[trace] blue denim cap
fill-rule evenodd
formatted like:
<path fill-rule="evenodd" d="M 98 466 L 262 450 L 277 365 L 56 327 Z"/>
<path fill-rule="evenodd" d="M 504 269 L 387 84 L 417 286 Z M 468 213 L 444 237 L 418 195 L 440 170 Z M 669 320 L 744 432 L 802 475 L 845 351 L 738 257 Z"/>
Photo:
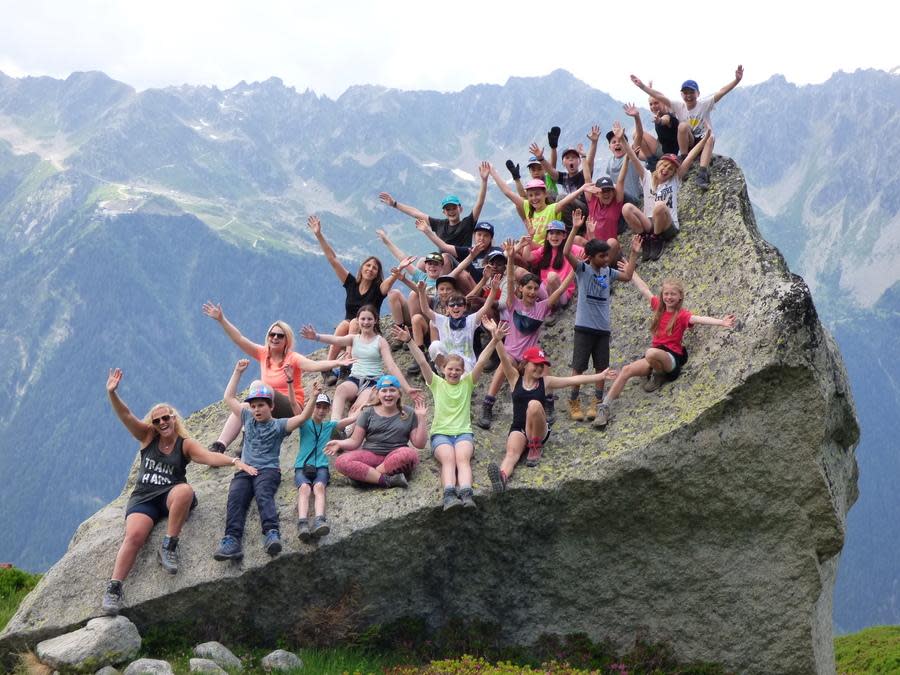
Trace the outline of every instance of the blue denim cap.
<path fill-rule="evenodd" d="M 376 389 L 381 389 L 389 387 L 400 388 L 401 386 L 399 380 L 396 376 L 390 375 L 383 375 L 379 377 L 375 384 Z"/>

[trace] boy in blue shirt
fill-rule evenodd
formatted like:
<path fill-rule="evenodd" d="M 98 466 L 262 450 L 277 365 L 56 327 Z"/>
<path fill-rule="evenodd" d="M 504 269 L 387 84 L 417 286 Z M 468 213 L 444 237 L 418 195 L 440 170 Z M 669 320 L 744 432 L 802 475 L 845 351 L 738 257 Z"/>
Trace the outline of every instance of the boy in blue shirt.
<path fill-rule="evenodd" d="M 282 440 L 301 425 L 301 415 L 279 419 L 273 418 L 274 392 L 272 388 L 259 380 L 252 382 L 247 396 L 242 404 L 236 397 L 237 386 L 241 376 L 250 364 L 248 359 L 239 359 L 224 392 L 224 400 L 231 412 L 240 417 L 243 425 L 244 437 L 241 458 L 247 469 L 236 472 L 231 482 L 227 502 L 225 535 L 213 555 L 216 560 L 238 560 L 243 557 L 242 542 L 246 516 L 251 501 L 255 496 L 265 540 L 264 549 L 271 557 L 279 554 L 282 549 L 279 527 L 279 518 L 274 498 L 281 481 L 279 457 Z"/>
<path fill-rule="evenodd" d="M 300 415 L 301 421 L 298 453 L 295 464 L 294 481 L 298 491 L 298 518 L 297 527 L 300 540 L 305 542 L 325 536 L 330 532 L 325 513 L 326 488 L 330 481 L 329 461 L 323 452 L 326 444 L 331 440 L 335 428 L 342 428 L 355 422 L 356 415 L 337 421 L 331 421 L 331 400 L 322 390 L 322 382 L 316 381 L 313 386 L 313 391 Z M 314 495 L 315 519 L 308 517 L 310 494 Z"/>

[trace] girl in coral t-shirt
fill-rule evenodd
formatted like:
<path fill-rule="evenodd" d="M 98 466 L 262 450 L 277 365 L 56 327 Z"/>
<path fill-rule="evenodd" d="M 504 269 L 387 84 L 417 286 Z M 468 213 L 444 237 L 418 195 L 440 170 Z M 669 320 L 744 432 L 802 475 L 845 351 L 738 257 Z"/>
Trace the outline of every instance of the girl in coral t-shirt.
<path fill-rule="evenodd" d="M 606 395 L 603 402 L 598 408 L 598 419 L 603 415 L 608 421 L 610 413 L 610 404 L 617 398 L 629 379 L 633 377 L 648 377 L 642 388 L 651 393 L 667 382 L 675 380 L 680 374 L 682 366 L 687 362 L 688 354 L 682 342 L 685 331 L 695 324 L 711 325 L 732 328 L 735 324 L 735 315 L 731 314 L 718 318 L 695 315 L 683 308 L 684 290 L 682 284 L 674 279 L 664 279 L 659 295 L 655 296 L 645 282 L 635 273 L 632 278 L 632 282 L 650 303 L 653 314 L 650 324 L 652 339 L 651 346 L 645 353 L 644 357 L 625 366 Z"/>

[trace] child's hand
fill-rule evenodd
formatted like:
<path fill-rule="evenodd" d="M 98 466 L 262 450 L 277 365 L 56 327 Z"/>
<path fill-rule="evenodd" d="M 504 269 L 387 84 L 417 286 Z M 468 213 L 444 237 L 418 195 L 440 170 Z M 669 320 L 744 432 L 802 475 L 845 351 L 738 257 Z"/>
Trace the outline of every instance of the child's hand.
<path fill-rule="evenodd" d="M 592 143 L 596 143 L 600 136 L 600 129 L 599 125 L 593 125 L 587 135 L 588 140 Z"/>
<path fill-rule="evenodd" d="M 421 389 L 417 388 L 409 388 L 405 393 L 413 400 L 414 404 L 414 409 L 421 405 L 424 407 L 424 395 Z"/>
<path fill-rule="evenodd" d="M 630 77 L 631 81 L 639 88 L 643 89 L 644 88 L 644 84 L 643 83 L 637 76 L 632 74 Z"/>
<path fill-rule="evenodd" d="M 603 379 L 610 380 L 614 380 L 618 377 L 619 373 L 616 369 L 608 368 L 603 372 Z"/>
<path fill-rule="evenodd" d="M 417 230 L 423 233 L 427 232 L 430 228 L 428 220 L 424 219 L 416 219 L 415 226 Z"/>
<path fill-rule="evenodd" d="M 285 364 L 282 369 L 286 379 L 289 382 L 293 380 L 293 374 L 294 368 L 292 364 Z"/>
<path fill-rule="evenodd" d="M 314 235 L 318 236 L 321 231 L 321 223 L 319 219 L 315 215 L 311 215 L 308 219 L 308 226 Z"/>
<path fill-rule="evenodd" d="M 637 234 L 632 237 L 631 244 L 631 252 L 636 254 L 640 254 L 642 250 L 643 240 L 643 235 Z"/>
<path fill-rule="evenodd" d="M 596 233 L 597 225 L 596 221 L 589 216 L 585 222 L 585 231 L 587 235 L 585 238 L 589 240 L 594 238 Z"/>
<path fill-rule="evenodd" d="M 239 359 L 236 363 L 235 367 L 235 371 L 239 373 L 243 373 L 249 366 L 250 362 L 248 359 Z"/>
<path fill-rule="evenodd" d="M 239 460 L 233 464 L 236 468 L 246 473 L 251 476 L 256 476 L 259 472 L 256 468 L 247 464 L 240 460 Z"/>
<path fill-rule="evenodd" d="M 530 152 L 538 161 L 542 161 L 544 152 L 543 148 L 537 145 L 537 143 L 532 143 L 529 147 Z"/>
<path fill-rule="evenodd" d="M 508 260 L 511 260 L 514 254 L 515 250 L 515 241 L 511 239 L 506 239 L 503 244 L 503 250 Z"/>
<path fill-rule="evenodd" d="M 108 392 L 110 393 L 115 392 L 121 380 L 123 374 L 120 368 L 116 368 L 109 370 L 108 378 L 106 386 Z"/>
<path fill-rule="evenodd" d="M 410 334 L 407 328 L 403 325 L 395 325 L 392 330 L 393 332 L 393 336 L 405 344 L 409 342 L 411 338 Z"/>
<path fill-rule="evenodd" d="M 224 315 L 220 304 L 215 304 L 208 300 L 202 307 L 202 311 L 208 316 L 216 321 L 220 321 Z"/>
<path fill-rule="evenodd" d="M 623 105 L 623 109 L 626 114 L 627 115 L 633 118 L 637 118 L 639 115 L 639 111 L 634 103 L 628 103 Z"/>
<path fill-rule="evenodd" d="M 354 363 L 358 360 L 349 355 L 343 358 L 337 359 L 337 360 L 341 367 L 351 367 Z"/>
<path fill-rule="evenodd" d="M 322 380 L 318 379 L 313 382 L 312 389 L 312 393 L 313 397 L 318 396 L 323 390 L 323 385 Z"/>
<path fill-rule="evenodd" d="M 494 339 L 498 341 L 502 341 L 509 333 L 509 324 L 504 321 L 500 321 L 499 323 L 495 323 L 493 330 L 490 331 Z"/>
<path fill-rule="evenodd" d="M 328 456 L 334 456 L 338 452 L 339 448 L 339 441 L 333 440 L 328 442 L 325 446 L 323 450 L 324 454 Z"/>
<path fill-rule="evenodd" d="M 416 284 L 417 291 L 420 291 L 425 292 L 426 288 L 426 284 L 424 280 L 419 280 Z"/>
<path fill-rule="evenodd" d="M 417 258 L 416 256 L 407 256 L 402 259 L 399 263 L 398 267 L 402 270 L 409 266 L 415 262 Z"/>
<path fill-rule="evenodd" d="M 390 194 L 386 192 L 380 192 L 379 197 L 380 201 L 390 207 L 392 207 L 397 203 Z"/>
<path fill-rule="evenodd" d="M 738 83 L 742 80 L 743 76 L 743 69 L 742 65 L 738 65 L 736 70 L 735 73 L 735 79 Z"/>
<path fill-rule="evenodd" d="M 723 327 L 732 328 L 736 325 L 736 317 L 734 314 L 730 314 L 723 317 L 722 322 Z"/>
<path fill-rule="evenodd" d="M 572 219 L 573 229 L 577 229 L 584 224 L 584 218 L 582 210 L 579 208 L 577 208 L 572 211 Z"/>
<path fill-rule="evenodd" d="M 472 254 L 474 259 L 488 248 L 488 242 L 483 241 L 475 244 L 471 249 L 470 254 Z"/>
<path fill-rule="evenodd" d="M 496 327 L 496 321 L 492 318 L 488 317 L 484 317 L 481 323 L 483 327 L 487 331 L 492 334 Z"/>
<path fill-rule="evenodd" d="M 377 229 L 376 234 L 381 241 L 386 243 L 388 239 L 388 235 L 384 229 Z"/>
<path fill-rule="evenodd" d="M 414 411 L 417 416 L 424 418 L 427 414 L 428 409 L 423 396 L 421 396 L 415 400 Z"/>
<path fill-rule="evenodd" d="M 301 328 L 300 333 L 303 338 L 311 340 L 316 340 L 317 333 L 313 326 L 308 323 Z"/>
<path fill-rule="evenodd" d="M 478 169 L 480 177 L 482 182 L 486 182 L 491 173 L 492 167 L 490 163 L 486 161 L 482 161 L 479 165 Z"/>
<path fill-rule="evenodd" d="M 612 129 L 614 137 L 621 141 L 624 135 L 624 130 L 622 126 L 618 121 L 614 121 L 612 125 Z"/>

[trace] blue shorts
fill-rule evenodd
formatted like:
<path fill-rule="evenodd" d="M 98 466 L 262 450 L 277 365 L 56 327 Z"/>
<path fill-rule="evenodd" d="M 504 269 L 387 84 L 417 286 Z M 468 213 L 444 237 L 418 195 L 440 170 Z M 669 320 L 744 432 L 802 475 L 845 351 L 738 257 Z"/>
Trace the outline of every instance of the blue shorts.
<path fill-rule="evenodd" d="M 440 445 L 448 444 L 455 448 L 456 443 L 462 441 L 468 441 L 472 443 L 474 450 L 474 434 L 469 432 L 456 435 L 433 434 L 431 437 L 431 454 L 434 455 L 436 448 Z"/>
<path fill-rule="evenodd" d="M 128 508 L 125 515 L 126 519 L 130 515 L 134 513 L 140 513 L 151 518 L 155 524 L 160 520 L 169 515 L 169 510 L 167 504 L 167 499 L 170 491 L 168 491 L 150 500 L 138 503 Z M 198 504 L 196 495 L 194 493 L 190 508 L 191 512 Z"/>
<path fill-rule="evenodd" d="M 328 465 L 323 467 L 317 467 L 315 478 L 311 480 L 304 474 L 302 467 L 295 467 L 294 480 L 295 487 L 299 488 L 303 485 L 310 485 L 316 483 L 320 483 L 326 486 L 330 483 L 330 473 Z"/>

